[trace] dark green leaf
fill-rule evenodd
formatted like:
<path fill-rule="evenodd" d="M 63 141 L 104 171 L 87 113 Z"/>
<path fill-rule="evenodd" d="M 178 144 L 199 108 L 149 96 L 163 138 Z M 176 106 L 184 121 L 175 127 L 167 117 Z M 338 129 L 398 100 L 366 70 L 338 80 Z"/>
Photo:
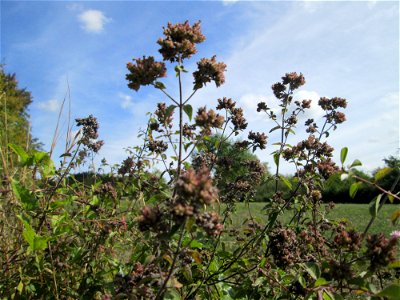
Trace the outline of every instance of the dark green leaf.
<path fill-rule="evenodd" d="M 22 206 L 27 210 L 33 210 L 37 208 L 38 206 L 38 202 L 32 193 L 27 189 L 19 184 L 19 182 L 13 179 L 11 183 L 12 189 L 17 199 L 21 201 Z"/>
<path fill-rule="evenodd" d="M 400 291 L 400 285 L 398 284 L 393 284 L 387 287 L 377 294 L 377 296 L 389 298 L 387 299 L 391 300 L 397 300 L 399 299 Z"/>
<path fill-rule="evenodd" d="M 184 111 L 188 117 L 190 121 L 192 120 L 192 116 L 193 110 L 192 106 L 189 104 L 187 104 L 183 106 L 183 109 Z"/>
<path fill-rule="evenodd" d="M 358 190 L 361 185 L 361 183 L 359 182 L 355 182 L 350 186 L 349 193 L 350 197 L 354 199 L 355 196 Z"/>
<path fill-rule="evenodd" d="M 379 194 L 371 203 L 369 210 L 370 211 L 370 215 L 374 218 L 376 218 L 379 208 L 380 201 L 382 196 L 382 194 Z"/>

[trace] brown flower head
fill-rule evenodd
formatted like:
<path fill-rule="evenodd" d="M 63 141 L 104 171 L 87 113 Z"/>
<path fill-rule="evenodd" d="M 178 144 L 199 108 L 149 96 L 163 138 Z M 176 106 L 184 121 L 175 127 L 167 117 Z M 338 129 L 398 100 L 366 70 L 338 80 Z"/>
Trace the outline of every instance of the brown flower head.
<path fill-rule="evenodd" d="M 194 79 L 194 89 L 199 89 L 206 85 L 209 82 L 214 81 L 217 87 L 221 86 L 225 82 L 225 78 L 224 73 L 226 70 L 226 64 L 216 61 L 216 57 L 215 55 L 210 59 L 202 58 L 197 64 L 199 69 L 193 73 Z"/>
<path fill-rule="evenodd" d="M 224 227 L 223 224 L 219 223 L 219 219 L 220 219 L 218 214 L 214 212 L 205 212 L 204 214 L 198 215 L 196 219 L 196 223 L 204 229 L 208 235 L 213 236 L 218 236 L 222 231 Z"/>
<path fill-rule="evenodd" d="M 397 256 L 397 247 L 396 249 L 397 244 L 396 239 L 386 239 L 382 233 L 372 235 L 367 238 L 367 250 L 366 255 L 370 260 L 370 269 L 373 271 L 380 267 L 387 266 L 391 262 L 395 261 Z"/>
<path fill-rule="evenodd" d="M 290 90 L 294 90 L 305 84 L 305 79 L 302 73 L 298 74 L 296 72 L 292 72 L 290 73 L 286 73 L 285 76 L 282 77 L 282 83 L 285 85 L 289 85 Z"/>
<path fill-rule="evenodd" d="M 102 140 L 98 141 L 95 140 L 98 138 L 98 133 L 99 125 L 97 121 L 97 118 L 92 115 L 90 115 L 86 118 L 78 118 L 75 120 L 77 124 L 77 126 L 82 126 L 82 136 L 80 142 L 89 149 L 96 153 L 100 150 L 104 143 Z"/>
<path fill-rule="evenodd" d="M 155 114 L 157 117 L 158 122 L 166 127 L 172 127 L 172 121 L 173 117 L 172 115 L 172 111 L 168 111 L 167 107 L 165 103 L 158 103 L 157 105 L 157 109 L 155 112 Z"/>
<path fill-rule="evenodd" d="M 207 112 L 206 107 L 201 107 L 200 109 L 199 107 L 197 114 L 195 118 L 196 125 L 199 126 L 203 127 L 203 133 L 209 135 L 211 132 L 211 128 L 221 128 L 224 122 L 224 117 L 216 113 L 215 112 L 215 111 L 211 109 Z"/>
<path fill-rule="evenodd" d="M 267 137 L 264 133 L 254 132 L 250 131 L 248 138 L 249 140 L 253 141 L 253 148 L 256 148 L 265 149 L 267 142 Z"/>
<path fill-rule="evenodd" d="M 134 59 L 134 63 L 129 62 L 127 65 L 129 72 L 126 76 L 126 80 L 128 80 L 128 87 L 136 91 L 139 91 L 140 86 L 144 85 L 148 85 L 152 84 L 155 80 L 159 78 L 166 77 L 166 68 L 164 62 L 156 62 L 152 56 L 147 57 L 143 56 L 143 58 Z"/>
<path fill-rule="evenodd" d="M 210 204 L 216 200 L 217 196 L 217 189 L 213 185 L 212 180 L 210 177 L 209 171 L 207 168 L 203 168 L 197 171 L 190 169 L 182 174 L 176 184 L 177 195 L 179 195 L 179 197 L 183 202 L 188 201 L 194 205 L 205 204 Z"/>
<path fill-rule="evenodd" d="M 197 52 L 196 45 L 204 41 L 206 37 L 202 34 L 200 26 L 200 21 L 195 23 L 192 27 L 187 20 L 183 24 L 181 23 L 174 24 L 168 23 L 167 28 L 164 27 L 164 34 L 165 38 L 161 38 L 156 42 L 162 47 L 158 50 L 162 55 L 164 60 L 168 60 L 172 62 L 177 62 L 190 57 Z"/>

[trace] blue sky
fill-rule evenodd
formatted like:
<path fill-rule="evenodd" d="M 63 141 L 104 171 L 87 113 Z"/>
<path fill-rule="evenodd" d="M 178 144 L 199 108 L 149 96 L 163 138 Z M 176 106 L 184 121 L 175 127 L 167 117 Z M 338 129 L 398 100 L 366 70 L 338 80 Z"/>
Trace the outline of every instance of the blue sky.
<path fill-rule="evenodd" d="M 285 72 L 303 72 L 307 83 L 296 96 L 300 99 L 311 98 L 315 104 L 320 96 L 348 98 L 347 121 L 332 134 L 330 142 L 336 149 L 336 162 L 341 148 L 345 146 L 349 148 L 348 160 L 359 158 L 363 163 L 364 169 L 370 171 L 383 164 L 382 159 L 390 155 L 398 155 L 399 143 L 399 3 L 395 1 L 295 1 L 260 1 L 256 2 L 226 1 L 124 1 L 120 2 L 104 1 L 1 1 L 1 60 L 7 72 L 16 73 L 21 86 L 32 92 L 33 100 L 30 110 L 33 135 L 45 143 L 45 149 L 49 149 L 60 105 L 70 86 L 73 118 L 94 114 L 100 121 L 100 136 L 106 143 L 98 158 L 106 157 L 111 164 L 121 162 L 126 156 L 124 148 L 139 144 L 138 131 L 146 125 L 146 112 L 155 110 L 156 103 L 167 100 L 158 92 L 145 87 L 138 92 L 128 89 L 125 79 L 126 63 L 145 54 L 160 57 L 156 40 L 162 36 L 162 27 L 168 23 L 202 20 L 202 30 L 207 40 L 198 47 L 199 52 L 185 67 L 192 72 L 198 59 L 216 54 L 218 60 L 227 63 L 226 83 L 218 89 L 211 85 L 197 93 L 192 103 L 195 108 L 204 105 L 215 107 L 218 98 L 225 96 L 233 98 L 244 110 L 249 123 L 249 129 L 268 132 L 274 124 L 256 112 L 256 105 L 261 99 L 273 107 L 277 105 L 270 88 Z M 270 154 L 275 148 L 270 145 L 265 151 L 256 153 L 260 159 L 273 165 Z M 172 75 L 164 81 L 172 94 L 177 85 Z M 320 118 L 322 113 L 315 105 L 304 120 L 309 117 Z M 184 83 L 186 93 L 190 93 L 192 80 L 190 72 Z M 62 130 L 66 129 L 66 114 L 63 115 Z M 276 135 L 270 135 L 270 144 L 278 140 Z M 294 139 L 306 137 L 299 130 Z M 290 167 L 284 166 L 283 173 L 291 173 Z"/>

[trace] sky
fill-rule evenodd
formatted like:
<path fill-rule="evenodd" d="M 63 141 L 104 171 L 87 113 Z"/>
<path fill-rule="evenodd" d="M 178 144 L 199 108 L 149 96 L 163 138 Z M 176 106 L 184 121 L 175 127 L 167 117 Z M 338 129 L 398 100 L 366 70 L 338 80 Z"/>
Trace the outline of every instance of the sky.
<path fill-rule="evenodd" d="M 319 121 L 324 114 L 317 106 L 319 97 L 342 97 L 348 99 L 347 121 L 331 134 L 329 142 L 335 149 L 334 161 L 338 162 L 341 147 L 349 147 L 348 162 L 357 159 L 362 161 L 364 171 L 370 172 L 383 165 L 383 158 L 399 153 L 399 2 L 393 1 L 117 1 L 1 1 L 1 60 L 7 73 L 16 73 L 19 85 L 32 93 L 33 101 L 29 109 L 33 136 L 44 142 L 44 150 L 49 150 L 62 101 L 66 97 L 71 100 L 71 119 L 92 114 L 98 118 L 100 125 L 100 138 L 106 142 L 98 157 L 105 157 L 110 164 L 119 163 L 127 157 L 126 148 L 141 144 L 139 130 L 145 128 L 148 117 L 145 112 L 154 112 L 157 102 L 169 102 L 159 91 L 145 87 L 136 92 L 128 88 L 125 78 L 127 62 L 144 55 L 152 55 L 161 60 L 156 41 L 162 34 L 162 28 L 169 22 L 175 23 L 187 20 L 192 24 L 200 19 L 206 41 L 198 46 L 198 53 L 184 66 L 190 71 L 183 80 L 184 94 L 190 94 L 197 60 L 217 54 L 217 60 L 227 63 L 226 82 L 218 89 L 211 84 L 197 93 L 191 102 L 195 110 L 202 105 L 215 109 L 218 97 L 230 97 L 243 109 L 249 125 L 244 137 L 250 130 L 267 132 L 269 144 L 266 150 L 256 152 L 261 161 L 274 165 L 270 154 L 277 148 L 271 144 L 278 141 L 278 135 L 268 133 L 274 124 L 261 113 L 256 112 L 257 102 L 264 101 L 271 107 L 278 107 L 270 86 L 288 72 L 302 72 L 307 82 L 296 95 L 296 99 L 313 99 L 312 109 L 301 118 L 301 125 L 309 116 Z M 173 69 L 163 81 L 171 94 L 177 95 L 177 85 Z M 298 126 L 291 143 L 307 137 L 302 126 Z M 68 109 L 62 113 L 61 132 L 65 132 L 68 122 Z M 63 141 L 61 136 L 55 156 L 62 153 Z M 289 165 L 283 165 L 282 172 L 288 174 L 294 171 Z"/>

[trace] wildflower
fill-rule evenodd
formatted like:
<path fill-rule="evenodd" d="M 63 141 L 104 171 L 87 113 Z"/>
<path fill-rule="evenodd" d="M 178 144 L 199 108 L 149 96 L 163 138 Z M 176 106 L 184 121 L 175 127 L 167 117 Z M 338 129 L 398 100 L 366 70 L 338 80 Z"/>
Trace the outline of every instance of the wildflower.
<path fill-rule="evenodd" d="M 254 148 L 256 148 L 265 149 L 267 142 L 267 137 L 264 133 L 254 132 L 250 131 L 248 138 L 249 139 L 253 141 Z"/>
<path fill-rule="evenodd" d="M 289 85 L 290 89 L 292 90 L 296 89 L 305 84 L 305 79 L 302 73 L 298 74 L 296 72 L 292 72 L 290 73 L 286 73 L 285 76 L 282 77 L 282 83 L 285 85 Z"/>
<path fill-rule="evenodd" d="M 200 27 L 200 21 L 191 26 L 187 20 L 183 24 L 181 23 L 174 24 L 168 23 L 167 28 L 164 27 L 164 32 L 165 38 L 160 38 L 157 42 L 161 47 L 159 51 L 162 55 L 164 60 L 168 60 L 172 62 L 177 62 L 183 59 L 190 57 L 197 52 L 196 45 L 204 41 L 205 37 L 202 33 Z"/>
<path fill-rule="evenodd" d="M 136 91 L 138 91 L 141 85 L 148 85 L 152 84 L 155 80 L 159 78 L 166 77 L 166 68 L 164 62 L 156 62 L 153 56 L 146 57 L 144 55 L 143 58 L 134 59 L 135 63 L 128 62 L 127 67 L 130 73 L 126 75 L 126 80 L 128 80 L 128 87 Z"/>
<path fill-rule="evenodd" d="M 98 138 L 98 131 L 99 125 L 96 118 L 92 116 L 94 115 L 90 115 L 86 118 L 81 118 L 83 119 L 77 118 L 76 120 L 77 126 L 83 126 L 82 130 L 82 134 L 81 143 L 89 149 L 96 153 L 100 150 L 104 143 L 102 140 L 98 141 L 95 140 Z"/>
<path fill-rule="evenodd" d="M 202 58 L 197 64 L 199 69 L 193 73 L 194 79 L 194 89 L 200 89 L 209 82 L 214 81 L 217 87 L 221 86 L 225 82 L 225 78 L 224 73 L 226 69 L 226 64 L 216 61 L 216 57 L 215 55 L 210 59 Z"/>
<path fill-rule="evenodd" d="M 372 235 L 367 238 L 367 250 L 366 255 L 370 260 L 370 269 L 373 271 L 382 266 L 387 266 L 391 262 L 395 261 L 397 256 L 397 252 L 396 245 L 397 238 L 395 239 L 386 239 L 382 233 Z"/>
<path fill-rule="evenodd" d="M 400 238 L 400 230 L 398 230 L 391 232 L 391 233 L 390 235 L 392 239 L 396 239 L 396 240 Z"/>
<path fill-rule="evenodd" d="M 196 125 L 199 126 L 203 127 L 203 133 L 204 133 L 208 135 L 211 133 L 211 128 L 221 128 L 223 124 L 224 120 L 224 117 L 220 115 L 215 113 L 215 111 L 211 109 L 207 112 L 205 107 L 202 107 L 198 109 L 197 115 L 195 118 Z"/>
<path fill-rule="evenodd" d="M 183 173 L 179 179 L 176 184 L 177 195 L 184 201 L 188 201 L 196 205 L 200 204 L 210 204 L 214 202 L 217 197 L 217 189 L 213 186 L 208 169 L 204 167 L 198 171 L 191 169 Z"/>

